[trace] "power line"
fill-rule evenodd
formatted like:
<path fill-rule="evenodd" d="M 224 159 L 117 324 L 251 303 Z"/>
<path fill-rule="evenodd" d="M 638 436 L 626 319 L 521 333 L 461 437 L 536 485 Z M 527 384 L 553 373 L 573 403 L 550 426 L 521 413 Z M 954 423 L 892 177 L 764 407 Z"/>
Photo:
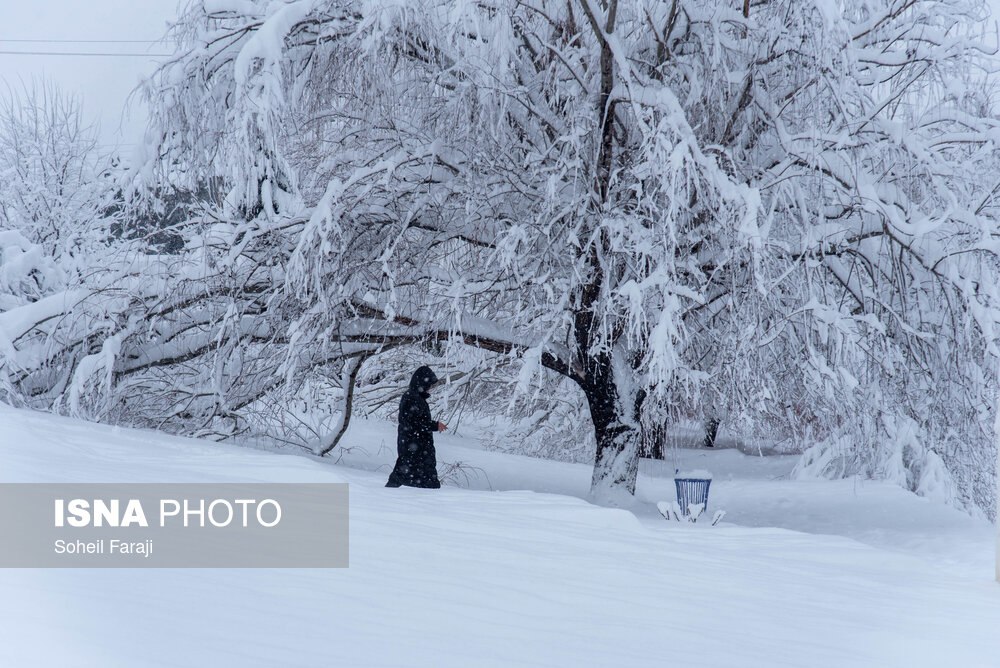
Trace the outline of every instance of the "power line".
<path fill-rule="evenodd" d="M 90 56 L 113 57 L 168 57 L 177 54 L 165 53 L 131 53 L 121 52 L 117 53 L 105 52 L 75 52 L 53 51 L 31 51 L 9 50 L 0 50 L 0 55 L 52 56 Z"/>
<path fill-rule="evenodd" d="M 135 40 L 113 39 L 13 39 L 15 38 L 7 39 L 0 38 L 0 43 L 151 43 L 149 44 L 162 42 L 164 40 Z"/>

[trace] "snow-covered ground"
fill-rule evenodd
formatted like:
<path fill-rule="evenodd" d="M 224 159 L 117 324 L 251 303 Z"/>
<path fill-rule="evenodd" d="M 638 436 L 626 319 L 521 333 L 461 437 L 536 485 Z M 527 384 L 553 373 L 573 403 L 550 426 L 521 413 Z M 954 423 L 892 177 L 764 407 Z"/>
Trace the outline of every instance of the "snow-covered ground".
<path fill-rule="evenodd" d="M 673 450 L 667 462 L 644 462 L 637 501 L 628 509 L 602 508 L 585 501 L 590 468 L 483 451 L 471 437 L 439 435 L 439 462 L 464 464 L 455 478 L 463 483 L 437 491 L 383 488 L 394 449 L 393 425 L 360 421 L 353 426 L 339 462 L 263 452 L 17 411 L 0 405 L 0 480 L 7 482 L 344 481 L 351 485 L 351 567 L 337 570 L 0 570 L 0 666 L 797 666 L 1000 666 L 1000 586 L 993 581 L 993 527 L 883 483 L 790 481 L 791 457 L 750 457 L 735 450 Z M 716 527 L 668 523 L 657 515 L 653 502 L 671 498 L 673 469 L 707 469 L 714 474 L 709 510 L 727 509 L 726 522 Z"/>

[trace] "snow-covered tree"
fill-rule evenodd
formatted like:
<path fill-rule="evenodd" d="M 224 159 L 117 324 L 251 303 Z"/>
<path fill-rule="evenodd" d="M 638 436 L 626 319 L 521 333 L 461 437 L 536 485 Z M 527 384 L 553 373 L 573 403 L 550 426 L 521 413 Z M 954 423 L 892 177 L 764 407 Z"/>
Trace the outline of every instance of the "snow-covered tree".
<path fill-rule="evenodd" d="M 68 315 L 83 298 L 101 291 L 91 279 L 109 244 L 109 217 L 104 212 L 114 188 L 112 163 L 97 151 L 95 130 L 84 125 L 79 100 L 40 80 L 0 94 L 0 392 L 5 400 L 51 408 L 60 394 L 49 390 L 66 387 L 67 367 L 62 363 L 87 352 L 92 344 L 100 347 L 106 332 L 102 327 L 78 339 L 70 332 L 77 327 Z"/>
<path fill-rule="evenodd" d="M 232 210 L 250 214 L 233 226 L 261 237 L 294 225 L 293 246 L 282 269 L 289 295 L 299 299 L 294 335 L 299 346 L 325 338 L 373 345 L 437 338 L 521 354 L 576 381 L 587 400 L 598 441 L 594 485 L 634 487 L 637 409 L 641 402 L 676 404 L 708 377 L 731 375 L 743 383 L 769 369 L 791 373 L 782 382 L 761 384 L 774 404 L 797 394 L 799 422 L 821 412 L 827 427 L 852 415 L 817 404 L 826 368 L 874 393 L 865 406 L 877 405 L 883 393 L 851 365 L 868 364 L 864 344 L 880 344 L 905 353 L 898 363 L 926 381 L 917 349 L 952 289 L 959 318 L 971 316 L 961 264 L 987 220 L 973 206 L 982 172 L 992 125 L 984 108 L 968 108 L 985 77 L 971 69 L 973 2 L 862 3 L 839 12 L 778 2 L 729 9 L 671 2 L 325 3 L 194 5 L 182 27 L 195 46 L 161 76 L 163 149 L 172 161 L 230 177 Z M 965 322 L 938 327 L 961 339 Z M 749 339 L 758 350 L 748 356 L 737 348 Z"/>
<path fill-rule="evenodd" d="M 993 506 L 991 415 L 996 388 L 988 355 L 996 340 L 996 192 L 998 122 L 992 104 L 996 58 L 979 40 L 985 5 L 956 0 L 945 2 L 856 2 L 835 11 L 823 3 L 791 7 L 772 2 L 753 5 L 749 35 L 754 46 L 746 65 L 736 119 L 707 130 L 703 143 L 722 146 L 734 174 L 761 193 L 763 209 L 751 264 L 744 267 L 753 277 L 739 278 L 704 326 L 713 334 L 702 350 L 736 415 L 773 425 L 783 422 L 819 446 L 809 453 L 802 467 L 833 474 L 855 473 L 895 479 L 913 491 L 988 509 Z"/>
<path fill-rule="evenodd" d="M 73 258 L 93 252 L 95 243 L 103 243 L 101 208 L 105 205 L 109 186 L 110 160 L 98 153 L 95 130 L 84 123 L 79 100 L 45 81 L 34 81 L 0 95 L 0 229 L 15 230 L 67 269 Z"/>
<path fill-rule="evenodd" d="M 35 302 L 65 288 L 76 270 L 85 267 L 89 260 L 80 258 L 102 241 L 93 234 L 101 203 L 101 167 L 93 131 L 84 125 L 78 100 L 62 93 L 51 84 L 36 81 L 0 95 L 0 312 Z"/>
<path fill-rule="evenodd" d="M 256 214 L 246 223 L 233 220 L 234 234 L 261 237 L 296 226 L 283 272 L 289 296 L 298 298 L 301 311 L 291 329 L 298 346 L 328 339 L 373 346 L 434 339 L 467 343 L 500 353 L 518 352 L 536 364 L 573 379 L 589 405 L 597 442 L 594 488 L 635 488 L 637 413 L 642 397 L 690 380 L 682 356 L 682 309 L 704 293 L 705 275 L 690 262 L 696 244 L 722 261 L 740 245 L 739 230 L 756 216 L 756 194 L 727 176 L 716 158 L 703 151 L 668 76 L 670 57 L 657 40 L 671 6 L 546 3 L 405 3 L 397 5 L 304 2 L 254 6 L 255 14 L 222 4 L 195 5 L 183 24 L 196 46 L 161 74 L 159 93 L 172 103 L 162 107 L 162 151 L 173 163 L 207 155 L 199 169 L 231 177 L 231 210 Z"/>
<path fill-rule="evenodd" d="M 994 59 L 976 32 L 984 5 L 972 0 L 710 3 L 679 0 L 415 0 L 392 3 L 357 0 L 206 0 L 191 4 L 173 31 L 182 49 L 148 85 L 156 132 L 149 159 L 132 182 L 140 190 L 224 182 L 228 194 L 174 226 L 184 251 L 116 271 L 136 279 L 113 283 L 121 302 L 98 299 L 113 323 L 73 367 L 76 396 L 95 396 L 98 413 L 173 429 L 233 436 L 307 388 L 340 386 L 343 399 L 388 350 L 433 344 L 470 374 L 476 364 L 511 370 L 512 387 L 525 397 L 537 383 L 578 389 L 559 398 L 586 406 L 594 429 L 594 491 L 635 490 L 640 423 L 663 422 L 650 416 L 726 418 L 739 428 L 821 441 L 802 469 L 893 477 L 916 491 L 987 508 L 993 380 L 986 357 L 995 353 L 995 118 L 989 84 Z M 342 409 L 330 432 L 340 433 L 349 412 Z M 104 394 L 80 391 L 100 378 Z M 337 441 L 326 436 L 316 443 L 321 452 Z M 47 396 L 67 395 L 50 383 Z"/>
<path fill-rule="evenodd" d="M 854 413 L 836 406 L 879 406 L 890 390 L 932 383 L 948 356 L 927 358 L 948 339 L 979 360 L 990 331 L 965 332 L 979 297 L 968 291 L 981 267 L 975 266 L 992 201 L 982 181 L 994 126 L 981 92 L 987 54 L 970 38 L 979 4 L 963 1 L 850 3 L 842 9 L 774 1 L 732 8 L 677 2 L 589 2 L 375 3 L 195 4 L 179 28 L 192 47 L 160 76 L 162 153 L 200 173 L 226 175 L 233 186 L 229 205 L 250 221 L 233 221 L 234 235 L 277 236 L 292 246 L 281 265 L 288 296 L 300 300 L 293 330 L 297 346 L 327 339 L 373 345 L 439 338 L 521 355 L 576 382 L 588 402 L 597 444 L 594 486 L 634 488 L 638 408 L 697 401 L 698 388 L 708 379 L 739 412 L 790 416 L 798 423 L 817 422 L 817 434 L 877 435 L 904 414 L 847 428 Z M 868 396 L 853 403 L 837 397 L 858 387 Z"/>

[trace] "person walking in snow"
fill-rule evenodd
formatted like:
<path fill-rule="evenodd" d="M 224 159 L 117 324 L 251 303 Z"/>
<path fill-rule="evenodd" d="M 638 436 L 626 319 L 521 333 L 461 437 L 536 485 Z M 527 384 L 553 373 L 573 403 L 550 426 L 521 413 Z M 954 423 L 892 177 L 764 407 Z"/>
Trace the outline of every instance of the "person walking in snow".
<path fill-rule="evenodd" d="M 436 455 L 432 433 L 436 431 L 442 432 L 448 427 L 442 422 L 432 419 L 427 400 L 431 387 L 439 380 L 428 366 L 421 366 L 414 373 L 406 390 L 400 399 L 397 439 L 397 461 L 385 487 L 396 487 L 405 486 L 425 488 L 440 488 L 436 467 Z"/>

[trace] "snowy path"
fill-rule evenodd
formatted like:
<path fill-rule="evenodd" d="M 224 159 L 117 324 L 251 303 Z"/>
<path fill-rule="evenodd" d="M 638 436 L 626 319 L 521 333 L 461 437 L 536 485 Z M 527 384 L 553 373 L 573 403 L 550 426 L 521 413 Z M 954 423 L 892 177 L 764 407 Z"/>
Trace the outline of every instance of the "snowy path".
<path fill-rule="evenodd" d="M 969 577 L 991 577 L 994 570 L 995 535 L 991 525 L 959 511 L 913 495 L 892 484 L 852 479 L 835 481 L 802 481 L 788 479 L 797 456 L 748 456 L 732 449 L 667 450 L 667 461 L 641 461 L 636 505 L 631 510 L 652 528 L 661 528 L 663 520 L 654 507 L 658 500 L 675 500 L 673 470 L 708 469 L 714 476 L 710 497 L 710 510 L 726 509 L 726 525 L 781 529 L 846 537 L 876 547 L 922 558 Z M 592 467 L 484 451 L 476 447 L 476 440 L 448 435 L 438 436 L 439 462 L 461 461 L 471 467 L 461 485 L 475 489 L 539 491 L 587 498 Z M 352 451 L 342 456 L 343 463 L 387 476 L 395 457 L 393 425 L 359 420 L 347 440 Z"/>
<path fill-rule="evenodd" d="M 970 559 L 939 569 L 925 537 L 943 529 L 966 546 L 979 546 L 989 527 L 946 509 L 930 511 L 920 499 L 873 484 L 858 488 L 857 503 L 840 501 L 842 483 L 797 483 L 769 479 L 768 471 L 752 471 L 743 479 L 734 460 L 731 481 L 716 465 L 718 503 L 740 527 L 680 527 L 627 511 L 595 507 L 573 496 L 589 476 L 585 468 L 466 449 L 458 436 L 444 439 L 441 459 L 454 460 L 456 452 L 486 471 L 494 488 L 521 487 L 553 488 L 571 496 L 528 491 L 484 492 L 451 487 L 437 492 L 383 489 L 384 475 L 316 461 L 84 423 L 0 407 L 0 478 L 5 481 L 345 481 L 351 484 L 351 568 L 340 570 L 0 570 L 0 666 L 36 666 L 474 666 L 997 666 L 1000 662 L 1000 587 Z M 823 505 L 836 517 L 849 505 L 866 508 L 870 502 L 891 501 L 897 509 L 883 526 L 875 512 L 823 524 Z M 890 534 L 915 537 L 909 548 L 880 549 L 870 537 L 880 525 Z M 361 425 L 352 439 L 375 441 L 392 432 L 389 426 Z M 779 515 L 800 530 L 760 528 Z M 668 481 L 643 478 L 650 495 Z M 377 445 L 367 466 L 378 467 Z M 844 537 L 851 522 L 860 536 Z"/>

